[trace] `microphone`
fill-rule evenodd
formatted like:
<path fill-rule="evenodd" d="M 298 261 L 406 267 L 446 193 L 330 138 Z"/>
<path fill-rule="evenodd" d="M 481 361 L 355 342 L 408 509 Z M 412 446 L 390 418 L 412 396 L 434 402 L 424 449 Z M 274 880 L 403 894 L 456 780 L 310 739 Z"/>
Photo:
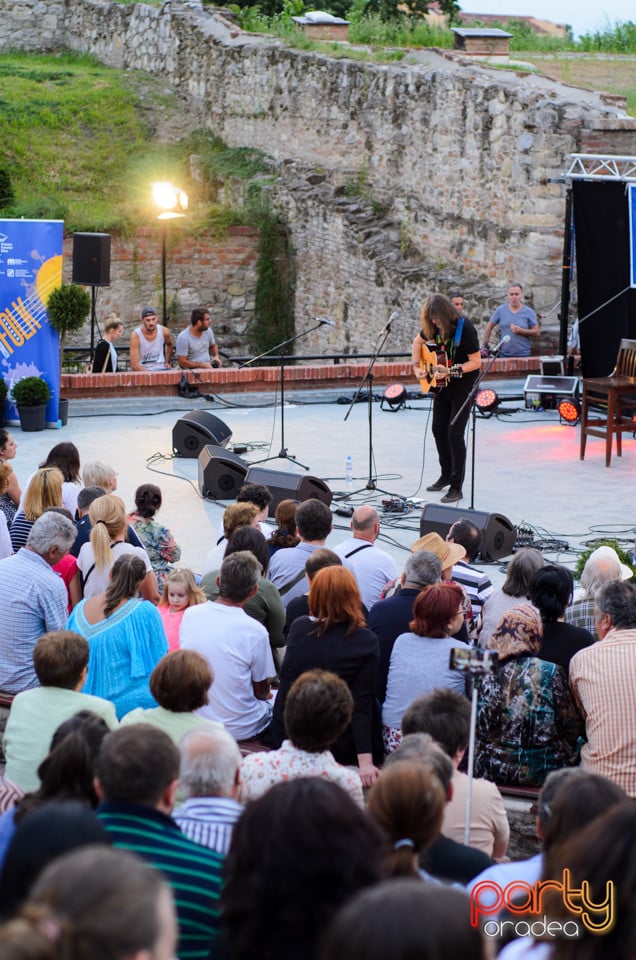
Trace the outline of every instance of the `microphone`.
<path fill-rule="evenodd" d="M 491 355 L 497 356 L 504 345 L 508 343 L 511 339 L 511 335 L 507 335 L 502 338 L 497 346 L 491 351 Z"/>
<path fill-rule="evenodd" d="M 334 326 L 336 325 L 336 321 L 334 319 L 321 317 L 317 318 L 320 325 L 325 325 Z"/>
<path fill-rule="evenodd" d="M 390 316 L 382 332 L 390 331 L 391 325 L 395 320 L 399 319 L 400 315 L 400 311 L 393 311 Z"/>

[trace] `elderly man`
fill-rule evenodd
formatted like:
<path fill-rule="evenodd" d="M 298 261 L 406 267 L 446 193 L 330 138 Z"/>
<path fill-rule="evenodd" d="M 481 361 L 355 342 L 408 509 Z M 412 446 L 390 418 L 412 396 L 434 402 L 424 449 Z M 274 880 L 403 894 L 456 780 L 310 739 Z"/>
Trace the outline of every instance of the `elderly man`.
<path fill-rule="evenodd" d="M 72 521 L 57 512 L 45 512 L 33 525 L 26 543 L 15 555 L 0 561 L 0 581 L 4 601 L 0 605 L 0 688 L 4 693 L 15 694 L 37 686 L 38 681 L 33 662 L 33 651 L 38 640 L 45 632 L 64 629 L 68 616 L 68 598 L 64 582 L 51 568 L 68 554 L 76 536 L 76 530 Z"/>
<path fill-rule="evenodd" d="M 483 347 L 488 347 L 491 334 L 495 326 L 499 326 L 502 340 L 506 336 L 510 339 L 500 350 L 499 357 L 523 357 L 530 356 L 531 350 L 530 339 L 539 336 L 540 330 L 535 311 L 523 303 L 523 288 L 521 284 L 516 282 L 510 284 L 508 288 L 508 302 L 499 306 L 494 312 L 486 326 L 483 341 Z"/>
<path fill-rule="evenodd" d="M 218 347 L 213 332 L 210 327 L 211 321 L 209 311 L 204 308 L 196 308 L 191 312 L 190 326 L 179 333 L 176 343 L 177 360 L 180 368 L 185 369 L 204 369 L 217 368 L 221 366 Z"/>
<path fill-rule="evenodd" d="M 174 819 L 184 834 L 193 841 L 224 855 L 228 852 L 234 826 L 241 814 L 243 808 L 237 799 L 239 783 L 240 750 L 235 740 L 225 730 L 199 728 L 188 731 L 181 739 L 178 746 L 181 758 L 179 782 L 181 791 L 186 797 L 185 802 L 173 812 Z"/>
<path fill-rule="evenodd" d="M 566 610 L 565 619 L 567 623 L 587 630 L 596 638 L 595 612 L 595 596 L 601 586 L 608 582 L 615 580 L 630 580 L 633 574 L 632 570 L 620 561 L 618 555 L 614 549 L 608 546 L 601 546 L 594 550 L 589 556 L 584 566 L 580 579 L 580 587 L 575 591 L 571 605 Z"/>
<path fill-rule="evenodd" d="M 378 512 L 374 507 L 363 505 L 354 511 L 351 521 L 352 536 L 334 547 L 334 551 L 342 559 L 344 566 L 351 570 L 357 581 L 363 603 L 368 610 L 380 598 L 383 588 L 398 576 L 397 566 L 391 555 L 375 545 L 380 533 L 380 524 Z"/>
<path fill-rule="evenodd" d="M 147 307 L 142 310 L 141 316 L 142 324 L 132 332 L 130 339 L 130 366 L 133 371 L 157 371 L 169 369 L 173 348 L 172 336 L 168 328 L 158 323 L 158 316 L 155 308 Z"/>
<path fill-rule="evenodd" d="M 629 796 L 636 797 L 636 647 L 636 585 L 615 579 L 601 587 L 596 596 L 596 630 L 600 641 L 579 651 L 571 660 L 569 674 L 572 693 L 585 719 L 587 743 L 581 748 L 581 763 L 585 769 L 604 776 L 621 786 Z"/>

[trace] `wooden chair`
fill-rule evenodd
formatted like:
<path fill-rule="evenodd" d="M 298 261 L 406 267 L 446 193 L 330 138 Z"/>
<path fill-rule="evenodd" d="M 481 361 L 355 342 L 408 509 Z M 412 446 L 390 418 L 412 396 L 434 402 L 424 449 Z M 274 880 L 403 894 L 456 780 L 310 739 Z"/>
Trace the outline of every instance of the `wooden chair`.
<path fill-rule="evenodd" d="M 622 433 L 634 432 L 636 425 L 631 415 L 636 411 L 636 340 L 621 339 L 615 368 L 610 376 L 599 378 L 583 378 L 581 421 L 580 460 L 584 459 L 587 436 L 596 436 L 606 439 L 606 467 L 610 467 L 612 450 L 612 437 L 616 434 L 616 453 L 619 458 L 622 454 Z M 600 410 L 605 416 L 590 416 L 590 407 L 596 411 Z"/>

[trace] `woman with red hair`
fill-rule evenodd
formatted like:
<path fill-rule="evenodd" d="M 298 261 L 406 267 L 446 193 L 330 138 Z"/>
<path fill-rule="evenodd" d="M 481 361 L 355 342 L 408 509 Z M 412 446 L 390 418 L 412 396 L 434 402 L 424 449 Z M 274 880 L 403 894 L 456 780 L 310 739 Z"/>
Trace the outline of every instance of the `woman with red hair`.
<path fill-rule="evenodd" d="M 269 742 L 277 748 L 285 738 L 284 709 L 288 692 L 295 679 L 307 670 L 320 669 L 334 672 L 348 684 L 354 699 L 354 711 L 351 723 L 330 749 L 339 764 L 357 765 L 363 785 L 370 786 L 378 775 L 373 756 L 373 743 L 379 761 L 379 718 L 375 716 L 374 690 L 379 661 L 379 649 L 377 636 L 366 627 L 359 590 L 353 574 L 343 566 L 330 566 L 319 571 L 312 580 L 309 595 L 310 616 L 296 618 L 288 635 L 286 650 L 280 673 L 280 688 L 275 701 Z"/>
<path fill-rule="evenodd" d="M 451 669 L 449 665 L 450 650 L 454 648 L 468 649 L 468 645 L 453 638 L 463 622 L 463 591 L 459 585 L 448 582 L 441 582 L 427 587 L 417 596 L 413 609 L 414 618 L 409 625 L 411 632 L 398 635 L 391 653 L 386 692 L 382 713 L 384 746 L 387 754 L 396 748 L 401 738 L 400 727 L 403 714 L 413 701 L 437 688 L 451 688 L 462 694 L 466 692 L 464 674 Z"/>

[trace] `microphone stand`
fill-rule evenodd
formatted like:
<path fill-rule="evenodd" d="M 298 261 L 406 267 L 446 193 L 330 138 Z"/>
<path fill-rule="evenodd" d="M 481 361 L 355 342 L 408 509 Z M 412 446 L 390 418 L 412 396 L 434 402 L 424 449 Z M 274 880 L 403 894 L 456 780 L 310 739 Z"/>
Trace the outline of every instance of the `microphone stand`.
<path fill-rule="evenodd" d="M 469 509 L 474 511 L 475 477 L 475 459 L 476 437 L 476 405 L 475 400 L 480 388 L 481 383 L 492 367 L 498 356 L 501 345 L 500 343 L 496 349 L 492 351 L 485 364 L 483 364 L 479 371 L 478 376 L 464 402 L 448 425 L 452 427 L 461 416 L 468 405 L 471 404 L 471 429 L 472 433 L 471 444 L 471 484 Z"/>
<path fill-rule="evenodd" d="M 345 423 L 348 419 L 361 393 L 364 384 L 368 382 L 368 394 L 367 398 L 368 414 L 368 478 L 365 487 L 346 493 L 342 499 L 347 500 L 351 497 L 366 490 L 384 493 L 391 495 L 391 491 L 386 490 L 377 486 L 377 477 L 373 477 L 373 372 L 373 368 L 391 332 L 392 319 L 390 319 L 379 336 L 376 348 L 373 353 L 365 373 L 362 378 L 354 395 L 344 418 Z"/>
<path fill-rule="evenodd" d="M 315 325 L 280 342 L 262 353 L 239 365 L 239 369 L 255 363 L 262 358 L 270 357 L 273 352 L 278 351 L 278 357 L 280 380 L 281 415 L 281 446 L 278 455 L 249 462 L 253 465 L 279 459 L 288 460 L 308 471 L 308 466 L 298 461 L 296 457 L 288 453 L 285 443 L 285 423 L 284 419 L 285 401 L 284 355 L 283 348 L 293 343 L 300 338 L 314 331 L 324 325 L 328 325 L 325 320 L 319 320 Z"/>

